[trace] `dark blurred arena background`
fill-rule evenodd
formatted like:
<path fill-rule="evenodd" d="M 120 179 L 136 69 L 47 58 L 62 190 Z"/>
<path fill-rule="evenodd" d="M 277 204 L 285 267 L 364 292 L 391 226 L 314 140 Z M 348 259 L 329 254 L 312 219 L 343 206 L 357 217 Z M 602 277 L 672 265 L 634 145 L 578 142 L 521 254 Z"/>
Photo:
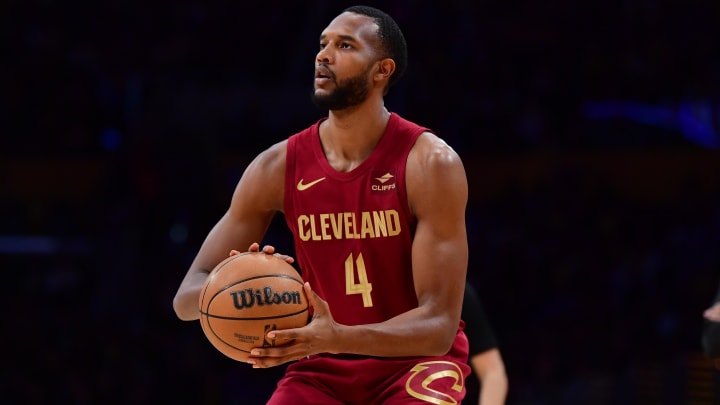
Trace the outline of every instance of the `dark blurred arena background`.
<path fill-rule="evenodd" d="M 461 154 L 468 170 L 471 192 L 468 219 L 471 252 L 469 276 L 478 289 L 498 336 L 510 379 L 509 404 L 700 404 L 718 401 L 716 375 L 700 350 L 701 313 L 712 302 L 720 277 L 720 1 L 414 1 L 370 2 L 393 15 L 406 32 L 410 62 L 406 76 L 386 99 L 388 108 L 435 130 Z M 257 404 L 264 402 L 282 370 L 256 370 L 225 358 L 207 343 L 198 324 L 177 321 L 170 303 L 204 235 L 226 209 L 232 189 L 250 159 L 262 149 L 309 125 L 322 115 L 309 101 L 318 34 L 348 2 L 327 0 L 240 2 L 195 0 L 74 2 L 9 0 L 2 5 L 0 30 L 7 41 L 0 68 L 3 131 L 0 140 L 0 263 L 4 276 L 3 397 L 22 403 L 138 403 Z M 280 218 L 265 241 L 289 250 Z"/>

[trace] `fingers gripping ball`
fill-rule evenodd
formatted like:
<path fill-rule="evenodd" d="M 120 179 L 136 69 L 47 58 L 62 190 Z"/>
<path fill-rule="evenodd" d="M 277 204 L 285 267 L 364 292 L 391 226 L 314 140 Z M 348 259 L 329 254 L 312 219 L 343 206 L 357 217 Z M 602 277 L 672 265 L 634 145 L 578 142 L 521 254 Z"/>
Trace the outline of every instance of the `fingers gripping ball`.
<path fill-rule="evenodd" d="M 294 267 L 278 257 L 260 252 L 245 252 L 228 258 L 220 263 L 211 271 L 202 288 L 199 299 L 200 317 L 202 329 L 210 343 L 223 354 L 235 360 L 246 361 L 252 348 L 274 346 L 275 342 L 266 336 L 270 330 L 295 328 L 306 325 L 308 321 L 308 305 L 301 277 Z"/>

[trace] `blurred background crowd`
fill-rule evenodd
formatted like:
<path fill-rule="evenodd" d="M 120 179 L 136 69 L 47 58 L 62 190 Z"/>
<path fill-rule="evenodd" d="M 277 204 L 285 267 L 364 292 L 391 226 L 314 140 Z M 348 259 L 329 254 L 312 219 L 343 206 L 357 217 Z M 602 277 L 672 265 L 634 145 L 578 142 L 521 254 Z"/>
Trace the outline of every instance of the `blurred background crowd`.
<path fill-rule="evenodd" d="M 718 399 L 716 376 L 700 349 L 701 312 L 710 305 L 720 281 L 720 53 L 717 45 L 719 1 L 441 1 L 365 1 L 394 15 L 409 41 L 408 73 L 388 95 L 387 108 L 433 129 L 456 149 L 465 162 L 470 184 L 468 223 L 471 256 L 468 277 L 477 288 L 499 340 L 510 379 L 510 404 L 659 404 L 712 403 Z M 172 297 L 207 232 L 224 211 L 237 180 L 256 153 L 315 122 L 322 114 L 309 100 L 319 33 L 350 2 L 330 0 L 241 2 L 191 0 L 74 2 L 32 1 L 4 3 L 2 31 L 9 41 L 0 68 L 3 135 L 0 139 L 0 263 L 5 275 L 4 394 L 23 403 L 155 403 L 258 404 L 264 402 L 282 370 L 257 370 L 222 357 L 204 337 L 199 324 L 179 322 L 171 308 Z M 265 240 L 285 251 L 292 248 L 280 217 Z"/>

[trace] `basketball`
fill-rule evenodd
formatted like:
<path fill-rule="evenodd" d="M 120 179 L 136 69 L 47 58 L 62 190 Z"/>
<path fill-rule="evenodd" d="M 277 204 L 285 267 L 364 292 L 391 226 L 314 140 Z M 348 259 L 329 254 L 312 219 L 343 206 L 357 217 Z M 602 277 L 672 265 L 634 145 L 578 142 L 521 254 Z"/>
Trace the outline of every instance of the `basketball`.
<path fill-rule="evenodd" d="M 229 257 L 218 264 L 209 274 L 203 286 L 199 297 L 200 319 L 203 332 L 213 346 L 229 358 L 240 361 L 247 361 L 251 348 L 275 346 L 275 342 L 266 336 L 267 332 L 279 329 L 287 329 L 305 326 L 308 321 L 308 304 L 304 290 L 302 278 L 293 266 L 278 257 L 260 252 L 246 252 Z"/>

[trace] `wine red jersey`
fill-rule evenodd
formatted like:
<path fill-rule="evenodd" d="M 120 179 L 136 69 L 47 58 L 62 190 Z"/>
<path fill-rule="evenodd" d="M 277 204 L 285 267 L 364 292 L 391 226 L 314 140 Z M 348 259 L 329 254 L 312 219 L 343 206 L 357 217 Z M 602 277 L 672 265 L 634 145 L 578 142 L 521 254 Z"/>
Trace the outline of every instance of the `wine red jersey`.
<path fill-rule="evenodd" d="M 429 130 L 406 120 L 392 112 L 382 137 L 370 156 L 357 167 L 348 172 L 340 172 L 331 167 L 324 155 L 319 136 L 319 125 L 324 119 L 288 139 L 287 151 L 284 210 L 286 221 L 294 236 L 295 257 L 304 279 L 309 282 L 317 294 L 328 302 L 334 319 L 342 324 L 351 325 L 381 322 L 416 307 L 417 303 L 412 275 L 411 250 L 416 220 L 409 210 L 405 180 L 406 161 L 410 150 L 421 133 Z"/>

